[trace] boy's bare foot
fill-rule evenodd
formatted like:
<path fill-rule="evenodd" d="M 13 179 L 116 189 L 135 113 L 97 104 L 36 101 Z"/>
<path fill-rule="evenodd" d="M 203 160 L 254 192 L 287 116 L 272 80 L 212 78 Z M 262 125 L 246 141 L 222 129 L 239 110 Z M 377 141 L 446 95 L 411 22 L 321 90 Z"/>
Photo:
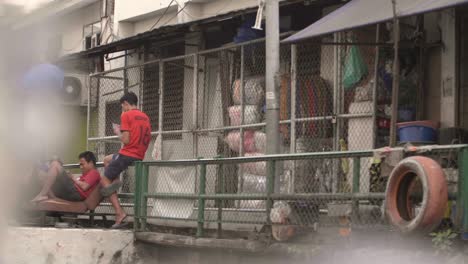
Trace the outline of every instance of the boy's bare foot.
<path fill-rule="evenodd" d="M 126 226 L 130 223 L 124 222 L 122 222 L 126 219 L 127 215 L 126 214 L 122 214 L 120 215 L 116 215 L 116 220 L 115 224 L 110 228 L 114 229 L 118 229 Z"/>
<path fill-rule="evenodd" d="M 49 199 L 50 198 L 46 195 L 40 195 L 36 196 L 33 200 L 32 198 L 31 202 L 36 203 L 38 203 Z"/>

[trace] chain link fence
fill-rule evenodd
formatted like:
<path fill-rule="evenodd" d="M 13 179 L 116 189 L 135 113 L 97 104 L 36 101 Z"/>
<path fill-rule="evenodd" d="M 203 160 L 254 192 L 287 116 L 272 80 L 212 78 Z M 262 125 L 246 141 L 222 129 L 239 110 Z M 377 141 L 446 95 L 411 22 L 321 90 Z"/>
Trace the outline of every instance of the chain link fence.
<path fill-rule="evenodd" d="M 137 215 L 137 221 L 157 225 L 169 225 L 182 222 L 194 227 L 198 225 L 198 229 L 218 229 L 219 234 L 236 226 L 245 226 L 237 228 L 254 230 L 254 227 L 272 226 L 275 239 L 291 236 L 280 233 L 291 229 L 298 232 L 320 228 L 338 228 L 341 235 L 347 236 L 352 229 L 372 230 L 391 230 L 386 221 L 383 204 L 387 181 L 393 167 L 401 160 L 409 156 L 420 155 L 432 158 L 441 164 L 446 177 L 450 197 L 443 223 L 455 225 L 457 217 L 455 208 L 459 182 L 458 177 L 462 160 L 460 154 L 460 147 L 426 147 L 414 149 L 397 148 L 389 150 L 328 152 L 256 157 L 244 159 L 209 159 L 177 161 L 143 162 L 144 166 L 157 168 L 157 172 L 145 175 L 150 181 L 161 182 L 166 186 L 155 190 L 151 184 L 145 189 L 138 191 L 136 195 L 142 207 L 146 206 L 146 213 Z M 268 167 L 266 177 L 252 175 L 244 178 L 243 191 L 234 194 L 226 191 L 224 168 L 230 164 L 239 166 L 263 163 Z M 414 217 L 422 205 L 421 194 L 423 190 L 417 177 L 408 192 L 408 206 Z M 288 192 L 293 182 L 290 177 L 304 173 L 309 176 L 296 185 L 293 192 Z M 179 188 L 169 184 L 175 180 L 180 182 Z M 144 227 L 137 225 L 136 231 L 145 231 Z M 306 162 L 310 164 L 310 170 L 304 169 Z M 173 177 L 176 170 L 181 172 L 178 177 Z M 279 169 L 279 174 L 274 173 L 273 168 Z M 273 181 L 274 176 L 279 177 L 279 181 Z M 337 190 L 333 192 L 333 185 L 337 185 Z M 277 183 L 279 192 L 274 192 Z M 363 170 L 367 171 L 368 177 L 363 174 Z"/>
<path fill-rule="evenodd" d="M 144 160 L 176 160 L 206 158 L 254 157 L 265 155 L 267 143 L 266 132 L 265 42 L 261 39 L 246 43 L 146 62 L 97 74 L 91 77 L 91 100 L 89 116 L 88 139 L 89 149 L 96 152 L 101 160 L 107 155 L 117 152 L 122 145 L 112 133 L 112 123 L 119 123 L 121 113 L 119 100 L 126 90 L 138 94 L 140 108 L 150 117 L 153 137 Z M 368 150 L 388 145 L 389 115 L 387 82 L 383 72 L 392 54 L 378 56 L 387 49 L 370 45 L 340 45 L 348 37 L 344 34 L 293 45 L 283 43 L 280 48 L 280 72 L 278 76 L 280 150 L 283 154 L 312 152 Z M 353 160 L 338 158 L 288 161 L 281 164 L 281 193 L 326 193 L 330 194 L 360 192 L 383 192 L 385 183 L 374 177 L 375 166 L 371 157 L 361 157 L 357 172 Z M 206 182 L 206 193 L 243 194 L 263 193 L 266 187 L 267 163 L 263 161 L 207 167 Z M 149 188 L 157 193 L 193 194 L 199 192 L 200 176 L 197 167 L 151 167 L 149 183 Z M 151 200 L 150 202 L 150 216 L 169 215 L 171 219 L 193 219 L 197 215 L 194 200 Z M 251 212 L 266 210 L 265 200 L 230 200 L 221 201 L 208 200 L 206 206 L 214 212 L 221 206 L 224 210 Z M 353 204 L 331 199 L 314 204 L 293 202 L 293 207 L 314 209 L 318 212 L 329 207 L 345 210 Z M 122 175 L 123 185 L 122 192 L 131 193 L 135 192 L 134 171 L 130 170 Z M 357 32 L 353 36 L 354 43 L 375 42 L 375 32 L 369 29 L 366 34 Z M 369 212 L 376 213 L 381 203 L 377 200 L 368 202 Z M 353 172 L 360 174 L 360 184 L 353 183 Z M 245 219 L 241 217 L 232 221 L 251 222 L 247 213 Z"/>

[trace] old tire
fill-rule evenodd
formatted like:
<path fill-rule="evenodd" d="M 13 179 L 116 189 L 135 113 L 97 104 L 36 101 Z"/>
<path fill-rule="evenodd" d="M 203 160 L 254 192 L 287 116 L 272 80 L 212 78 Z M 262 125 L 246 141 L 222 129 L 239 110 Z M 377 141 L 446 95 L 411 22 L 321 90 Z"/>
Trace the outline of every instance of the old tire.
<path fill-rule="evenodd" d="M 391 224 L 404 233 L 419 232 L 429 232 L 434 230 L 440 223 L 443 217 L 446 207 L 448 199 L 447 185 L 445 175 L 440 165 L 435 161 L 429 158 L 420 156 L 405 158 L 393 169 L 387 184 L 385 205 L 387 218 Z M 410 195 L 416 181 L 421 188 L 419 213 L 412 212 Z"/>

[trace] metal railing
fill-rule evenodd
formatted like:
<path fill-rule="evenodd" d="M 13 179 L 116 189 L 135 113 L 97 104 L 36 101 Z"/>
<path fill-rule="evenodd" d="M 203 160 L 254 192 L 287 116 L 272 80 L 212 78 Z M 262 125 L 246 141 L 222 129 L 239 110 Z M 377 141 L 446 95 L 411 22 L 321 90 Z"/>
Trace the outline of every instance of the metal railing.
<path fill-rule="evenodd" d="M 366 186 L 362 177 L 365 164 L 376 153 L 372 150 L 366 151 L 347 151 L 269 155 L 254 157 L 244 157 L 157 161 L 145 161 L 136 163 L 135 190 L 135 207 L 134 228 L 136 232 L 146 230 L 149 221 L 156 219 L 191 221 L 196 222 L 197 229 L 196 236 L 203 237 L 206 223 L 216 223 L 219 235 L 223 230 L 223 224 L 231 223 L 254 224 L 268 226 L 277 225 L 286 223 L 272 223 L 270 214 L 276 202 L 283 201 L 302 206 L 296 207 L 297 215 L 303 215 L 321 213 L 325 212 L 328 204 L 328 215 L 340 215 L 332 213 L 330 205 L 344 205 L 351 209 L 351 217 L 356 220 L 356 224 L 371 225 L 379 222 L 386 224 L 383 216 L 370 219 L 364 215 L 366 208 L 381 209 L 385 195 L 384 191 L 370 191 L 370 187 Z M 293 192 L 280 190 L 276 177 L 285 171 L 284 164 L 288 162 L 294 164 L 301 161 L 317 161 L 314 165 L 327 164 L 334 167 L 339 166 L 344 166 L 345 162 L 352 161 L 351 179 L 342 178 L 340 184 L 352 183 L 348 188 L 341 188 L 339 192 L 332 191 L 311 191 Z M 465 208 L 468 203 L 468 182 L 466 178 L 468 171 L 468 145 L 452 145 L 444 146 L 417 147 L 410 150 L 403 148 L 396 148 L 392 151 L 402 151 L 405 156 L 420 155 L 431 157 L 440 163 L 445 170 L 452 170 L 457 172 L 456 188 L 455 192 L 450 193 L 450 200 L 454 200 L 456 204 L 456 215 L 454 221 L 456 227 L 464 231 L 468 231 L 468 212 Z M 229 165 L 258 164 L 265 161 L 267 165 L 266 187 L 263 192 L 249 193 L 225 193 L 222 188 L 224 178 L 222 166 Z M 164 169 L 175 167 L 195 167 L 197 172 L 197 190 L 190 193 L 164 192 L 155 192 L 148 189 L 150 179 L 163 177 Z M 154 202 L 168 200 L 174 201 L 183 200 L 197 201 L 193 204 L 194 217 L 171 217 L 147 212 L 149 206 L 156 206 Z M 261 214 L 253 221 L 226 217 L 228 210 L 227 201 L 264 201 L 265 205 L 254 211 L 246 211 L 243 217 L 249 214 Z M 206 193 L 207 179 L 207 170 L 216 168 L 216 189 L 214 193 Z M 296 220 L 285 224 L 300 226 L 309 226 L 311 221 Z M 152 166 L 162 169 L 156 174 L 149 173 Z M 215 201 L 213 208 L 208 208 L 207 203 L 210 199 Z M 206 214 L 214 211 L 211 217 Z"/>

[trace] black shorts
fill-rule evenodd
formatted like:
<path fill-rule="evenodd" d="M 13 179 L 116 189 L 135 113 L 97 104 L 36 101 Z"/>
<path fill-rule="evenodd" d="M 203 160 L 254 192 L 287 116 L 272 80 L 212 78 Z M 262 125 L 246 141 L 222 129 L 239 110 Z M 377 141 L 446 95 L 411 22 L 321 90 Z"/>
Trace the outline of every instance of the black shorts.
<path fill-rule="evenodd" d="M 114 154 L 111 162 L 106 168 L 104 173 L 105 177 L 112 181 L 118 178 L 121 172 L 125 170 L 136 161 L 142 161 L 139 159 L 127 156 L 120 154 Z"/>
<path fill-rule="evenodd" d="M 53 186 L 52 187 L 52 191 L 56 197 L 69 201 L 80 201 L 84 200 L 76 188 L 77 188 L 74 183 L 72 179 L 68 176 L 64 170 L 62 170 L 57 177 L 55 182 Z"/>

